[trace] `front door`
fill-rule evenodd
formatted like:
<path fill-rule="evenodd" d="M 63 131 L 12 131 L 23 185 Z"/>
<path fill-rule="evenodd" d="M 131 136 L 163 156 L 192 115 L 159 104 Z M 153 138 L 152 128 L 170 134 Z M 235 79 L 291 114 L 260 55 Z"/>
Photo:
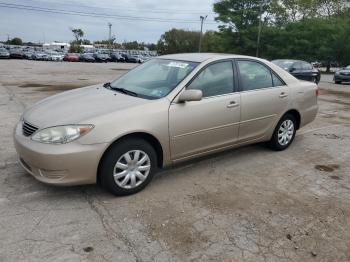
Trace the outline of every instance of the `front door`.
<path fill-rule="evenodd" d="M 181 103 L 171 103 L 169 110 L 169 127 L 171 154 L 173 160 L 183 159 L 191 156 L 231 145 L 238 139 L 238 135 L 240 116 L 240 94 L 234 92 L 234 84 L 233 65 L 231 61 L 223 61 L 207 65 L 187 86 L 186 89 L 198 89 L 202 91 L 203 97 L 201 101 L 197 101 Z"/>

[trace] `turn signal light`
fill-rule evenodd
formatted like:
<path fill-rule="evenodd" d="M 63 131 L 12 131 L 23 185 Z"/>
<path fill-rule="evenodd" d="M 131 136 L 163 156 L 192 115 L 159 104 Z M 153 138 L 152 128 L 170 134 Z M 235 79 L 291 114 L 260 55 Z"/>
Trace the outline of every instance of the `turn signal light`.
<path fill-rule="evenodd" d="M 319 87 L 317 87 L 316 92 L 316 96 L 317 98 L 320 94 L 320 90 Z"/>

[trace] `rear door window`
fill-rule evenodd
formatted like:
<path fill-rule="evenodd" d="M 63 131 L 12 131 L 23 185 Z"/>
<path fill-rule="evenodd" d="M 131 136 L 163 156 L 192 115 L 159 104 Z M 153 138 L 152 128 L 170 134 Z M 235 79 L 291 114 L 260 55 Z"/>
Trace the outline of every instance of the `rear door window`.
<path fill-rule="evenodd" d="M 265 66 L 260 63 L 252 61 L 240 60 L 237 63 L 239 68 L 240 76 L 240 83 L 242 91 L 246 91 L 267 88 L 272 87 L 274 86 L 272 78 L 271 70 Z"/>

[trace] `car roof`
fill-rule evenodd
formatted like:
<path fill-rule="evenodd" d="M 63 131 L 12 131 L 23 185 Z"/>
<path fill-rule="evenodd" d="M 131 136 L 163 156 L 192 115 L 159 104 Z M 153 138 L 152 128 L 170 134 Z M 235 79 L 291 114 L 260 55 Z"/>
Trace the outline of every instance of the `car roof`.
<path fill-rule="evenodd" d="M 293 63 L 297 62 L 301 62 L 310 64 L 309 62 L 301 60 L 287 59 L 277 59 L 275 60 L 270 61 L 273 62 L 293 62 Z"/>
<path fill-rule="evenodd" d="M 214 60 L 218 59 L 233 58 L 249 58 L 256 59 L 258 60 L 259 58 L 247 56 L 237 55 L 233 54 L 215 53 L 182 53 L 178 54 L 173 54 L 160 56 L 157 58 L 166 59 L 178 60 L 196 62 L 200 62 L 200 63 L 210 59 Z"/>

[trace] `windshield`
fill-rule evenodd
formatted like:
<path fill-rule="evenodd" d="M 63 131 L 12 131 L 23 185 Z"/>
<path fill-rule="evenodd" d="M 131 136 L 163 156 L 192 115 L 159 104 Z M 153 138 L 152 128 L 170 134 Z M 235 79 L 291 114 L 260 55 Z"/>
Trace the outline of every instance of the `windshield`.
<path fill-rule="evenodd" d="M 345 68 L 348 70 L 350 70 L 350 65 Z"/>
<path fill-rule="evenodd" d="M 183 61 L 160 59 L 152 59 L 137 67 L 111 83 L 111 88 L 121 88 L 136 93 L 138 96 L 151 99 L 157 99 L 165 96 L 171 92 L 188 74 L 190 74 L 199 63 Z"/>

